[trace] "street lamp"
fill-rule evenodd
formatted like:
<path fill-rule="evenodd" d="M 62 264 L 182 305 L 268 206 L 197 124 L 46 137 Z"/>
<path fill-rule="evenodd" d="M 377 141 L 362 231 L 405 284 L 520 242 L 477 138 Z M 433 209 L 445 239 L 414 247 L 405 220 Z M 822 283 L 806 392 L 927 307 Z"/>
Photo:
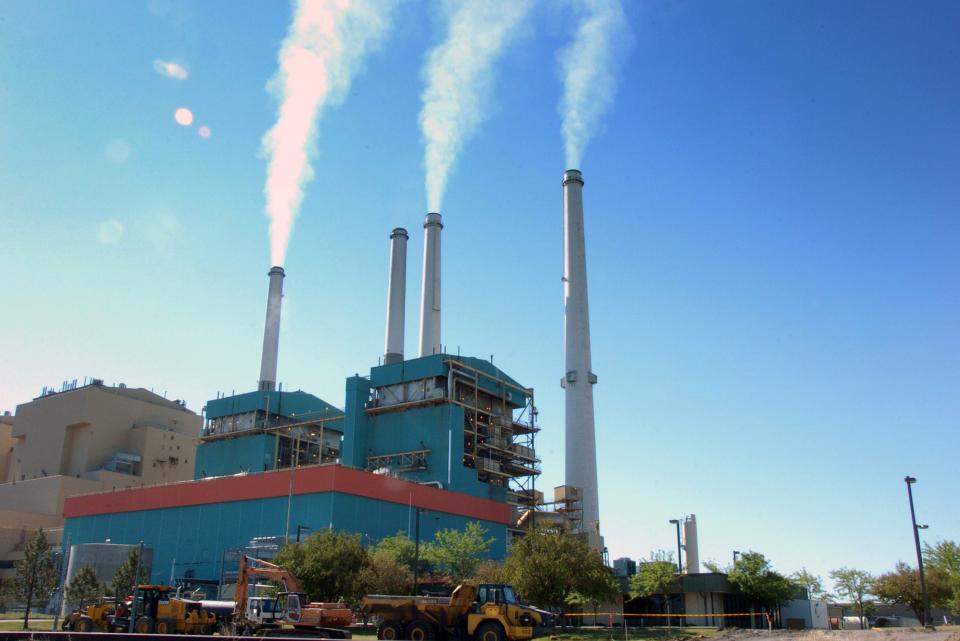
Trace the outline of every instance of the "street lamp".
<path fill-rule="evenodd" d="M 928 529 L 928 525 L 918 525 L 916 521 L 912 492 L 912 485 L 918 480 L 914 477 L 906 476 L 904 480 L 907 486 L 913 533 L 914 537 L 918 563 L 919 576 L 923 600 L 923 612 L 924 619 L 921 624 L 925 627 L 932 627 L 932 619 L 929 607 L 929 599 L 925 581 L 924 568 L 919 536 L 919 529 Z"/>
<path fill-rule="evenodd" d="M 301 533 L 304 531 L 310 532 L 313 529 L 309 527 L 304 525 L 298 525 L 296 531 L 296 541 L 297 543 L 301 542 Z"/>
<path fill-rule="evenodd" d="M 681 544 L 680 523 L 681 523 L 679 519 L 671 519 L 668 521 L 676 526 L 677 540 L 678 558 L 677 562 L 678 568 L 678 573 L 682 573 L 682 551 Z"/>
<path fill-rule="evenodd" d="M 737 550 L 733 550 L 733 565 L 735 568 L 736 561 L 737 563 L 738 558 L 741 554 L 741 552 Z"/>

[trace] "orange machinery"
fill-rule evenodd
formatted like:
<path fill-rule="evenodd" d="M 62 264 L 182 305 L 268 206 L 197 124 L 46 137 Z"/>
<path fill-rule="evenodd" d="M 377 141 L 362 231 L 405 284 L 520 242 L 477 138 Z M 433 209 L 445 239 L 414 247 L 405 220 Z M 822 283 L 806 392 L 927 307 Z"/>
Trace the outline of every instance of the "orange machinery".
<path fill-rule="evenodd" d="M 342 602 L 309 602 L 300 580 L 283 567 L 243 555 L 240 560 L 238 580 L 235 595 L 234 624 L 237 629 L 250 633 L 269 633 L 273 630 L 281 630 L 285 624 L 291 626 L 297 631 L 324 633 L 327 638 L 351 638 L 350 632 L 344 629 L 355 622 L 353 612 Z M 266 605 L 262 598 L 257 598 L 257 607 L 250 607 L 248 591 L 252 577 L 283 584 L 284 588 L 277 596 L 271 607 Z"/>

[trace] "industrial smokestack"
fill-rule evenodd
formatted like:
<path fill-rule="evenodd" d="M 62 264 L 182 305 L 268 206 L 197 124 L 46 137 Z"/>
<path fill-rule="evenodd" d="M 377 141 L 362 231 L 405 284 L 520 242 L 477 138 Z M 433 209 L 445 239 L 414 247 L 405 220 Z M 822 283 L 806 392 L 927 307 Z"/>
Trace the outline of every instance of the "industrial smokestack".
<path fill-rule="evenodd" d="M 693 513 L 684 519 L 683 526 L 683 545 L 686 558 L 685 573 L 690 574 L 699 574 L 699 559 L 696 518 Z"/>
<path fill-rule="evenodd" d="M 581 488 L 582 495 L 582 512 L 581 529 L 587 536 L 592 547 L 602 551 L 603 542 L 600 532 L 593 394 L 593 385 L 598 381 L 591 368 L 591 356 L 582 194 L 583 180 L 580 171 L 572 169 L 565 172 L 563 178 L 564 200 L 564 273 L 565 329 L 565 362 L 566 372 L 561 384 L 565 391 L 565 481 L 567 485 Z"/>
<path fill-rule="evenodd" d="M 424 223 L 425 235 L 423 261 L 420 326 L 419 353 L 421 357 L 440 353 L 441 323 L 441 231 L 443 227 L 440 213 L 428 213 Z"/>
<path fill-rule="evenodd" d="M 390 259 L 390 269 L 388 279 L 388 293 L 386 327 L 384 364 L 391 364 L 403 361 L 405 326 L 405 298 L 407 242 L 409 237 L 406 228 L 395 228 L 391 234 Z"/>
<path fill-rule="evenodd" d="M 266 312 L 259 390 L 264 391 L 273 391 L 276 386 L 278 351 L 283 281 L 285 273 L 282 267 L 275 266 L 267 273 L 270 279 Z"/>

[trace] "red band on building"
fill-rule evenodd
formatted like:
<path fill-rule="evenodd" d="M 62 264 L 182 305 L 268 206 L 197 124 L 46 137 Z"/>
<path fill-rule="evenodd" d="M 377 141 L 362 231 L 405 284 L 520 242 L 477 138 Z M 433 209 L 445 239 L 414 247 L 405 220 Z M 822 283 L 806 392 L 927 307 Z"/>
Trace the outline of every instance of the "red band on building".
<path fill-rule="evenodd" d="M 299 468 L 292 473 L 289 469 L 239 476 L 222 477 L 125 490 L 69 497 L 64 504 L 64 517 L 68 518 L 181 507 L 235 501 L 252 500 L 287 496 L 290 491 L 295 495 L 335 492 L 421 508 L 433 511 L 510 525 L 511 508 L 507 504 L 336 465 Z"/>

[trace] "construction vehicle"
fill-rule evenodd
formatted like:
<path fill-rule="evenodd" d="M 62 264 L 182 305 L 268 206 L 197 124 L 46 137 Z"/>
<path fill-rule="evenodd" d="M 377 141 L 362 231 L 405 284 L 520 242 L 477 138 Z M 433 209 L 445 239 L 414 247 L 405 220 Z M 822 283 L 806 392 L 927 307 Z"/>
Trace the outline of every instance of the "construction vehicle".
<path fill-rule="evenodd" d="M 128 632 L 129 628 L 130 616 L 136 614 L 133 631 L 137 633 L 178 634 L 208 635 L 214 632 L 216 625 L 216 615 L 201 606 L 201 602 L 173 596 L 170 586 L 152 585 L 139 585 L 137 593 L 137 604 L 134 612 L 133 597 L 129 597 L 117 607 L 113 617 L 109 619 L 108 631 Z"/>
<path fill-rule="evenodd" d="M 352 611 L 342 602 L 309 602 L 300 580 L 289 571 L 275 564 L 243 555 L 240 560 L 233 618 L 233 628 L 236 633 L 244 635 L 275 635 L 290 636 L 290 631 L 286 626 L 293 627 L 293 634 L 306 634 L 334 639 L 348 639 L 353 637 L 345 628 L 355 622 Z M 283 590 L 278 592 L 275 598 L 263 596 L 249 596 L 250 581 L 254 578 L 264 579 L 284 586 Z"/>
<path fill-rule="evenodd" d="M 111 630 L 111 621 L 115 608 L 115 604 L 112 598 L 102 598 L 96 603 L 74 610 L 64 617 L 61 627 L 66 631 L 89 632 L 105 632 Z"/>
<path fill-rule="evenodd" d="M 408 639 L 412 641 L 425 641 L 455 637 L 477 641 L 524 641 L 550 633 L 554 625 L 554 614 L 519 603 L 511 586 L 503 584 L 475 583 L 470 582 L 459 585 L 449 597 L 369 595 L 363 599 L 362 608 L 365 612 L 380 617 L 377 639 L 389 641 Z"/>

